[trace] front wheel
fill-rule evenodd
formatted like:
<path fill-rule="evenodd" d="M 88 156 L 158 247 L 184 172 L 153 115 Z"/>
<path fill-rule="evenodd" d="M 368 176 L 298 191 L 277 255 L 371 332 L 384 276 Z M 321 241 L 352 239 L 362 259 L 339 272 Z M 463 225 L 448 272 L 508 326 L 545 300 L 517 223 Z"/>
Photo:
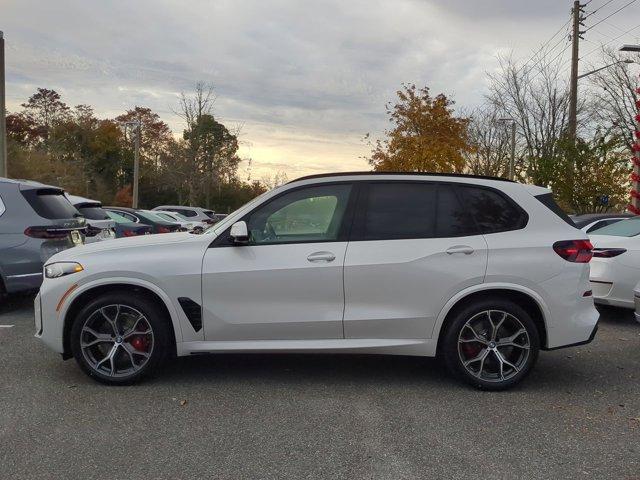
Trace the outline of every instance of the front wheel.
<path fill-rule="evenodd" d="M 162 311 L 152 302 L 145 297 L 125 292 L 112 292 L 99 297 L 85 306 L 76 317 L 71 330 L 71 348 L 76 361 L 87 374 L 99 381 L 109 384 L 128 384 L 136 382 L 153 371 L 164 359 L 168 350 L 170 336 L 167 323 Z"/>
<path fill-rule="evenodd" d="M 445 333 L 442 353 L 449 369 L 456 375 L 477 388 L 489 390 L 501 390 L 506 389 L 520 382 L 527 376 L 537 359 L 540 347 L 538 330 L 529 314 L 518 305 L 508 300 L 488 299 L 471 305 L 458 312 L 452 320 Z"/>

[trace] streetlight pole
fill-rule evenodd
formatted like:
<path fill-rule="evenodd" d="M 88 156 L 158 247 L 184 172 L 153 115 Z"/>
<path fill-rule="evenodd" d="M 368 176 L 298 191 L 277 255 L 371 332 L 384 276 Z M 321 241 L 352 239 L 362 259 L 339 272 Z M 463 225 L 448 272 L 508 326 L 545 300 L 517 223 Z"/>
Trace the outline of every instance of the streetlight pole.
<path fill-rule="evenodd" d="M 140 140 L 141 128 L 140 121 L 137 121 L 135 131 L 136 131 L 134 151 L 134 164 L 133 181 L 132 204 L 132 208 L 138 208 L 139 194 L 139 158 Z"/>
<path fill-rule="evenodd" d="M 5 89 L 5 69 L 4 46 L 4 41 L 3 32 L 0 30 L 0 177 L 8 177 L 7 158 L 6 120 Z"/>
<path fill-rule="evenodd" d="M 138 118 L 138 120 L 124 123 L 125 127 L 130 126 L 135 126 L 134 154 L 134 161 L 132 193 L 132 208 L 138 208 L 139 196 L 139 154 L 140 146 L 141 126 L 141 122 Z"/>
<path fill-rule="evenodd" d="M 514 180 L 515 174 L 514 169 L 515 163 L 516 141 L 516 128 L 517 128 L 515 119 L 511 118 L 502 118 L 497 121 L 505 123 L 510 122 L 511 124 L 511 135 L 510 156 L 508 170 L 508 180 Z"/>

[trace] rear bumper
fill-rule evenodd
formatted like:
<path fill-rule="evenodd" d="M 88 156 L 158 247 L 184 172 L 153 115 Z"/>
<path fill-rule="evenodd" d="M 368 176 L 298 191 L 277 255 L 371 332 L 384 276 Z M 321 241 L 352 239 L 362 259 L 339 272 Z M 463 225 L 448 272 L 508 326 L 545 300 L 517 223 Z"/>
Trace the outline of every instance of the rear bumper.
<path fill-rule="evenodd" d="M 636 321 L 640 322 L 640 291 L 636 290 L 634 293 L 635 312 L 634 313 Z"/>
<path fill-rule="evenodd" d="M 549 351 L 557 350 L 567 348 L 579 346 L 584 345 L 591 343 L 594 339 L 597 333 L 598 329 L 598 324 L 597 322 L 595 326 L 594 326 L 592 331 L 587 340 L 581 341 L 576 343 L 549 348 L 545 348 L 544 350 Z"/>
<path fill-rule="evenodd" d="M 594 302 L 601 305 L 633 309 L 634 307 L 633 289 L 637 282 L 640 275 L 640 270 L 628 267 L 615 259 L 595 259 L 591 261 L 590 283 L 593 293 Z"/>

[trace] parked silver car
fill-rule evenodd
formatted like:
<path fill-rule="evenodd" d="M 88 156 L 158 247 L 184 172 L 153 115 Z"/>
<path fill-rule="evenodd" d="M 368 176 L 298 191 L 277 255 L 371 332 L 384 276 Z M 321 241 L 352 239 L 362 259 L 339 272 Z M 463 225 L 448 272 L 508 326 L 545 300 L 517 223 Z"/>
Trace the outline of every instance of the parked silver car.
<path fill-rule="evenodd" d="M 37 289 L 41 286 L 43 263 L 56 253 L 74 246 L 84 243 L 86 221 L 67 199 L 62 189 L 30 181 L 0 178 L 0 289 L 6 293 Z"/>
<path fill-rule="evenodd" d="M 91 243 L 99 241 L 110 240 L 116 238 L 115 227 L 115 222 L 102 207 L 102 204 L 98 201 L 67 194 L 66 196 L 74 207 L 79 211 L 81 215 L 85 217 L 87 224 L 85 243 Z"/>
<path fill-rule="evenodd" d="M 211 225 L 217 222 L 214 220 L 215 212 L 211 210 L 198 207 L 167 205 L 159 206 L 152 209 L 154 211 L 164 211 L 175 212 L 187 218 L 188 221 L 201 222 Z"/>

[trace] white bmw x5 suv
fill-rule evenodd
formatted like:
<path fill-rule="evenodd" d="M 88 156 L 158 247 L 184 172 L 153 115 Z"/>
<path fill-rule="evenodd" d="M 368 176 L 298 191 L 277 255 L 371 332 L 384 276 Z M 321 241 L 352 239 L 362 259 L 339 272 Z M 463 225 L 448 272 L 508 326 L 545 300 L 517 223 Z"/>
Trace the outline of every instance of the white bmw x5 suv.
<path fill-rule="evenodd" d="M 351 173 L 305 177 L 275 189 L 247 204 L 201 236 L 185 233 L 120 239 L 76 248 L 55 255 L 45 267 L 45 280 L 36 299 L 36 336 L 65 358 L 74 357 L 85 372 L 99 381 L 112 384 L 132 383 L 157 368 L 167 357 L 216 352 L 349 352 L 443 357 L 451 371 L 477 387 L 495 390 L 515 385 L 529 373 L 540 351 L 590 342 L 595 335 L 598 317 L 589 288 L 590 242 L 559 210 L 547 189 L 495 179 L 453 175 Z"/>

